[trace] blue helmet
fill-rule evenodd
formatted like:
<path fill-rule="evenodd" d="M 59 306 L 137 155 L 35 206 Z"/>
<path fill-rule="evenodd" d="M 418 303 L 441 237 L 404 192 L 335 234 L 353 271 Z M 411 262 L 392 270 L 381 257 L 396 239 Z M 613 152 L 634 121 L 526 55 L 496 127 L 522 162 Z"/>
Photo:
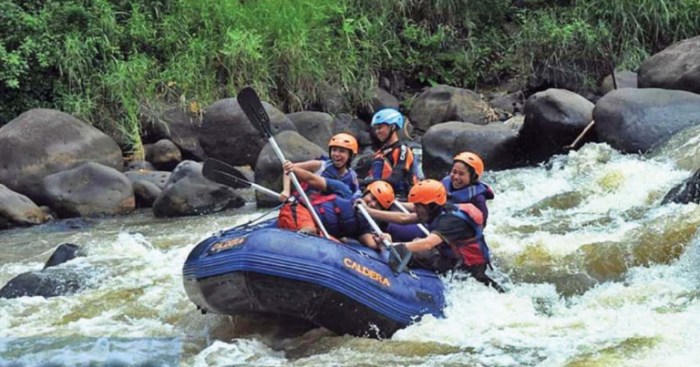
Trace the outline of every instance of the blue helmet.
<path fill-rule="evenodd" d="M 393 108 L 385 108 L 376 112 L 372 117 L 371 126 L 374 126 L 382 124 L 396 125 L 400 129 L 402 129 L 404 125 L 404 118 L 402 114 L 397 110 Z"/>

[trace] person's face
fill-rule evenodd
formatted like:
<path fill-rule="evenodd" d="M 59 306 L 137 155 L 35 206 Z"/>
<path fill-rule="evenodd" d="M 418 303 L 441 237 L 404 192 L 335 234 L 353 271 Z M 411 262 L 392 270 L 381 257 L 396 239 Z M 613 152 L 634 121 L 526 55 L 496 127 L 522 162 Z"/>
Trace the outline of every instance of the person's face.
<path fill-rule="evenodd" d="M 364 195 L 363 199 L 369 208 L 382 210 L 383 209 L 379 203 L 373 195 L 369 192 L 368 193 Z"/>
<path fill-rule="evenodd" d="M 420 223 L 428 223 L 430 220 L 430 213 L 429 208 L 427 205 L 423 204 L 415 204 L 415 211 Z"/>
<path fill-rule="evenodd" d="M 376 136 L 379 140 L 383 142 L 387 141 L 387 140 L 390 135 L 391 130 L 391 126 L 388 124 L 380 124 L 374 126 L 374 132 Z"/>
<path fill-rule="evenodd" d="M 471 177 L 469 169 L 465 163 L 457 161 L 453 164 L 452 169 L 450 173 L 451 182 L 454 189 L 460 189 L 470 184 L 471 182 Z"/>
<path fill-rule="evenodd" d="M 350 150 L 340 147 L 330 147 L 330 157 L 333 163 L 336 168 L 342 168 L 346 166 L 350 158 Z"/>

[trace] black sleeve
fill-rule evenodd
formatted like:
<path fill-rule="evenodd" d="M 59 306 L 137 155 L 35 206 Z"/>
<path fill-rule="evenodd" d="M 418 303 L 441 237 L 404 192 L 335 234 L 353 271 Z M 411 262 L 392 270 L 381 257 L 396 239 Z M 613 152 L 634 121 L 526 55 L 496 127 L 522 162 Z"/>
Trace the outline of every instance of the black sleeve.
<path fill-rule="evenodd" d="M 452 214 L 447 213 L 437 217 L 435 226 L 432 232 L 438 235 L 446 242 L 453 242 L 457 240 L 471 238 L 475 236 L 476 232 L 472 226 L 462 219 Z"/>

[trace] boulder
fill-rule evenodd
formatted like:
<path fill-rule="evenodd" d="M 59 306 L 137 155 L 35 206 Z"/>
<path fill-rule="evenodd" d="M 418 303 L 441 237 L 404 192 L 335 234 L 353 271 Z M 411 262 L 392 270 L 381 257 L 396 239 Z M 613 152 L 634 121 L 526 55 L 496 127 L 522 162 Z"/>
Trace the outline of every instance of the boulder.
<path fill-rule="evenodd" d="M 410 118 L 415 128 L 421 132 L 425 132 L 432 126 L 443 122 L 452 121 L 468 122 L 482 125 L 487 123 L 492 120 L 490 117 L 490 107 L 486 102 L 482 100 L 480 95 L 470 90 L 457 88 L 444 85 L 434 87 L 430 88 L 421 93 L 415 100 L 411 108 Z"/>
<path fill-rule="evenodd" d="M 308 140 L 321 147 L 325 147 L 328 143 L 333 135 L 333 117 L 327 113 L 311 111 L 303 111 L 286 115 L 294 124 L 299 134 Z"/>
<path fill-rule="evenodd" d="M 84 286 L 83 277 L 76 268 L 55 267 L 73 259 L 78 256 L 84 256 L 79 252 L 80 248 L 76 245 L 67 243 L 59 245 L 46 262 L 42 270 L 38 271 L 25 272 L 14 277 L 0 289 L 0 298 L 14 298 L 28 296 L 39 296 L 47 298 L 74 293 Z"/>
<path fill-rule="evenodd" d="M 603 95 L 607 94 L 607 93 L 616 89 L 628 88 L 638 88 L 638 77 L 637 73 L 627 70 L 623 70 L 621 71 L 615 71 L 615 84 L 613 81 L 612 74 L 606 76 L 601 83 L 599 94 Z M 614 87 L 616 83 L 617 88 Z"/>
<path fill-rule="evenodd" d="M 172 172 L 162 171 L 133 170 L 135 171 L 127 171 L 123 173 L 132 183 L 132 184 L 138 181 L 146 181 L 153 184 L 160 189 L 164 189 Z"/>
<path fill-rule="evenodd" d="M 132 187 L 134 192 L 136 203 L 136 208 L 149 208 L 153 206 L 153 204 L 163 189 L 148 181 L 143 180 L 139 180 L 132 183 Z"/>
<path fill-rule="evenodd" d="M 164 171 L 169 171 L 175 168 L 182 160 L 182 155 L 177 145 L 173 142 L 167 139 L 161 139 L 154 144 L 149 146 L 146 150 L 146 160 L 152 163 L 152 164 L 156 169 Z"/>
<path fill-rule="evenodd" d="M 176 107 L 167 110 L 163 113 L 159 121 L 162 127 L 162 132 L 157 139 L 167 139 L 173 142 L 179 149 L 185 159 L 191 159 L 202 160 L 206 158 L 206 154 L 199 143 L 198 136 L 198 130 L 202 122 L 201 117 L 197 114 L 185 112 L 181 107 Z"/>
<path fill-rule="evenodd" d="M 520 131 L 519 142 L 530 162 L 538 163 L 548 159 L 553 155 L 566 152 L 565 147 L 571 144 L 592 120 L 593 104 L 583 97 L 570 91 L 561 89 L 549 89 L 529 96 L 524 106 L 525 116 L 524 123 Z M 583 142 L 594 140 L 594 134 L 589 133 Z"/>
<path fill-rule="evenodd" d="M 687 180 L 671 189 L 664 197 L 661 204 L 662 205 L 673 202 L 674 203 L 686 204 L 691 202 L 696 203 L 700 203 L 700 170 L 698 170 L 689 178 Z"/>
<path fill-rule="evenodd" d="M 94 162 L 87 162 L 75 168 L 46 176 L 43 181 L 44 189 L 48 201 L 51 208 L 62 217 L 110 215 L 125 214 L 131 212 L 135 207 L 135 199 L 131 183 L 125 175 L 113 168 Z"/>
<path fill-rule="evenodd" d="M 688 92 L 650 88 L 646 89 L 638 89 L 624 88 L 606 94 L 595 106 L 593 117 L 595 121 L 595 130 L 600 141 L 607 143 L 616 149 L 626 153 L 646 152 L 681 130 L 700 124 L 700 95 Z"/>
<path fill-rule="evenodd" d="M 23 226 L 40 224 L 46 222 L 49 218 L 46 212 L 39 207 L 27 197 L 21 194 L 15 192 L 0 183 L 0 229 L 18 226 Z"/>
<path fill-rule="evenodd" d="M 639 72 L 639 79 L 638 83 L 640 88 L 654 88 L 682 90 L 700 94 L 700 35 L 692 38 L 677 42 L 649 58 L 644 61 L 640 67 Z"/>
<path fill-rule="evenodd" d="M 179 164 L 171 174 L 166 185 L 153 204 L 153 212 L 156 217 L 166 217 L 196 215 L 206 214 L 220 211 L 231 208 L 238 208 L 245 204 L 243 199 L 235 193 L 232 188 L 212 182 L 202 176 L 202 163 L 186 160 Z"/>
<path fill-rule="evenodd" d="M 293 162 L 299 162 L 317 158 L 325 153 L 325 150 L 309 141 L 295 131 L 284 131 L 276 136 L 276 141 L 280 148 L 283 152 L 286 159 Z M 255 179 L 258 184 L 278 192 L 282 190 L 282 164 L 269 143 L 264 147 L 259 156 L 255 168 Z M 266 194 L 256 193 L 257 206 L 274 206 L 280 204 L 278 200 Z"/>
<path fill-rule="evenodd" d="M 337 114 L 343 112 L 347 109 L 348 103 L 347 99 L 344 94 L 341 87 L 331 85 L 324 81 L 319 82 L 318 98 L 318 102 L 322 111 L 331 114 Z"/>
<path fill-rule="evenodd" d="M 436 125 L 430 128 L 422 138 L 422 169 L 427 178 L 441 179 L 448 173 L 451 168 L 453 156 L 464 151 L 470 151 L 479 155 L 483 159 L 486 170 L 495 170 L 512 168 L 517 160 L 519 153 L 517 146 L 517 132 L 508 126 L 498 123 L 486 125 L 481 125 L 459 122 L 449 122 Z"/>
<path fill-rule="evenodd" d="M 344 133 L 348 133 L 354 136 L 357 140 L 360 147 L 364 147 L 372 145 L 372 141 L 369 130 L 369 126 L 362 120 L 348 114 L 340 114 L 335 119 L 333 123 L 333 134 Z M 323 148 L 327 147 L 327 141 L 325 145 L 318 145 Z"/>
<path fill-rule="evenodd" d="M 267 138 L 253 126 L 246 116 L 235 98 L 228 98 L 216 102 L 207 108 L 204 114 L 202 125 L 198 132 L 198 139 L 207 156 L 218 159 L 235 166 L 240 165 L 255 165 L 260 152 L 267 142 Z M 280 111 L 266 102 L 262 102 L 265 109 L 270 118 L 270 123 L 273 135 L 289 129 L 296 132 L 296 128 L 290 119 Z"/>
<path fill-rule="evenodd" d="M 0 128 L 0 181 L 12 190 L 24 194 L 38 204 L 46 204 L 41 180 L 48 175 L 70 169 L 86 162 L 95 162 L 119 170 L 123 165 L 121 150 L 114 140 L 95 128 L 63 112 L 47 109 L 32 109 L 24 113 Z"/>

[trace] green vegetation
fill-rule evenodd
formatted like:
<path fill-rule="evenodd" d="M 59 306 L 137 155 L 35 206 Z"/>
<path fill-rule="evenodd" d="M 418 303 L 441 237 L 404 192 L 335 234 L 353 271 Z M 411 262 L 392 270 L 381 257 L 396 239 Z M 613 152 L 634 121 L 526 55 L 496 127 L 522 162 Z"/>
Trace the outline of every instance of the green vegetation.
<path fill-rule="evenodd" d="M 61 0 L 18 1 L 0 0 L 0 19 L 4 32 L 0 34 L 0 125 L 32 107 L 49 107 L 66 111 L 107 131 L 122 133 L 123 142 L 138 154 L 141 142 L 139 136 L 145 106 L 174 103 L 195 110 L 219 98 L 228 97 L 245 85 L 253 85 L 265 99 L 290 112 L 316 106 L 326 86 L 342 91 L 354 107 L 366 102 L 379 76 L 395 72 L 405 77 L 412 89 L 438 83 L 476 89 L 516 77 L 522 84 L 535 77 L 552 86 L 573 82 L 575 88 L 590 86 L 609 72 L 609 60 L 620 67 L 636 69 L 644 58 L 675 41 L 700 34 L 700 0 L 481 0 L 209 0 Z"/>

